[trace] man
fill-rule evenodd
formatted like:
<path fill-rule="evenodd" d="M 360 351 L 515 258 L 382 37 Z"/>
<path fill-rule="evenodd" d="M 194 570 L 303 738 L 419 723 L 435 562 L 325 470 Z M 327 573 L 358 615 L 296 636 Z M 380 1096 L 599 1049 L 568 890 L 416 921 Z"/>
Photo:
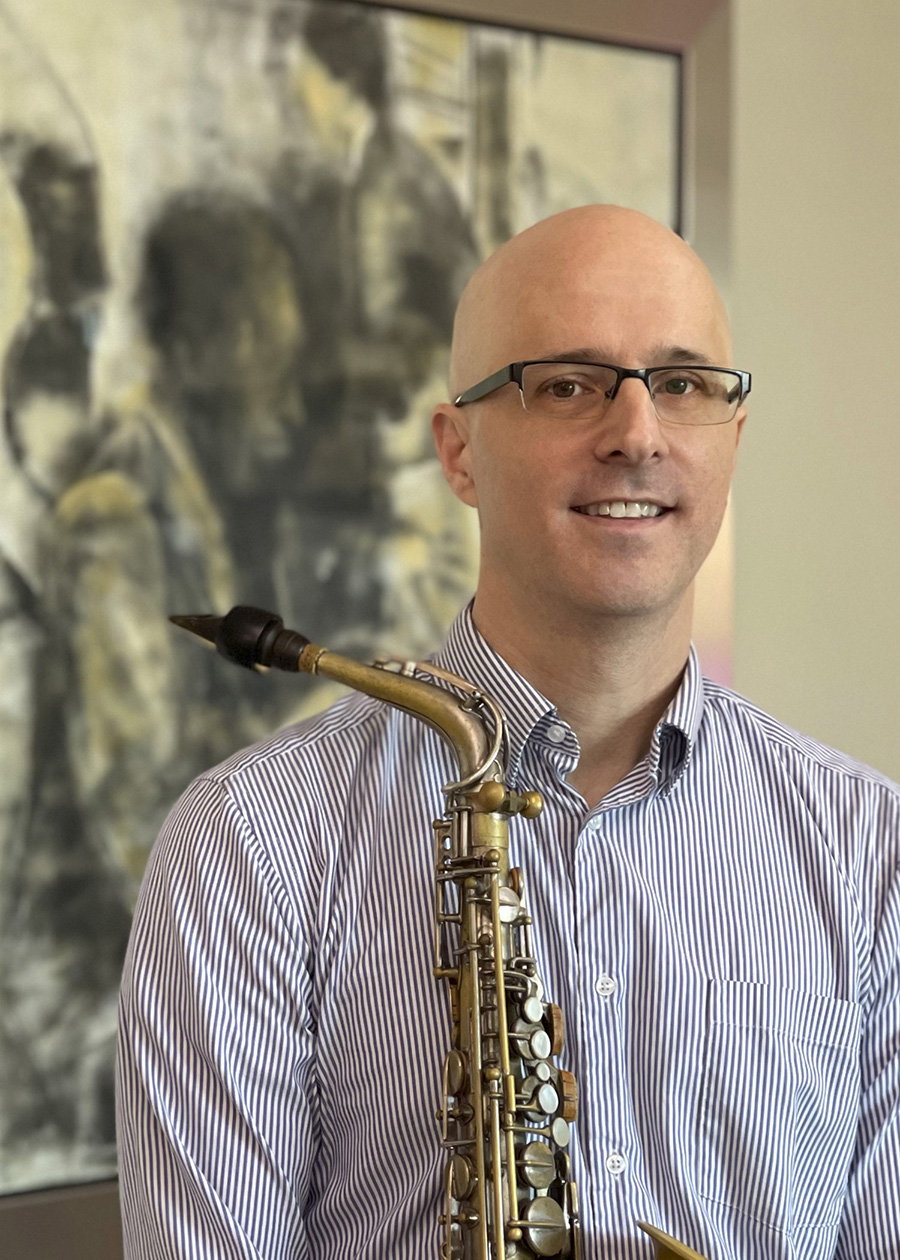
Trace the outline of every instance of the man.
<path fill-rule="evenodd" d="M 437 661 L 482 685 L 508 712 L 511 784 L 542 791 L 546 807 L 538 820 L 511 819 L 511 859 L 524 869 L 542 979 L 568 1018 L 567 1058 L 582 1091 L 574 1159 L 587 1260 L 651 1255 L 634 1222 L 649 1219 L 709 1257 L 768 1260 L 885 1257 L 900 1253 L 900 791 L 873 772 L 779 725 L 727 690 L 701 680 L 690 646 L 691 583 L 719 528 L 745 414 L 746 377 L 732 368 L 727 318 L 706 270 L 682 240 L 642 215 L 611 207 L 585 207 L 544 221 L 507 244 L 473 276 L 457 313 L 451 397 L 433 416 L 438 449 L 451 489 L 480 514 L 481 570 L 474 604 L 459 616 Z M 149 867 L 123 983 L 120 1076 L 121 1163 L 128 1255 L 419 1259 L 437 1254 L 441 1156 L 433 1120 L 450 1017 L 430 971 L 431 859 L 428 820 L 454 766 L 431 729 L 357 694 L 323 715 L 234 758 L 193 785 L 173 812 Z"/>

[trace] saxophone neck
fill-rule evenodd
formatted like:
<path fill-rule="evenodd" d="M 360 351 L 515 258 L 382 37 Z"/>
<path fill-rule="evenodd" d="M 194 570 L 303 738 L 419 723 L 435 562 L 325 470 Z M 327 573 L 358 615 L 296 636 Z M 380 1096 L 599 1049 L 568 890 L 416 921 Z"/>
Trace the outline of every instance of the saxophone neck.
<path fill-rule="evenodd" d="M 471 810 L 473 835 L 489 837 L 497 829 L 487 819 L 521 813 L 525 818 L 535 818 L 544 806 L 539 792 L 516 792 L 504 784 L 507 755 L 505 718 L 498 704 L 468 681 L 429 663 L 405 662 L 393 658 L 370 667 L 310 644 L 300 655 L 298 668 L 322 675 L 378 698 L 432 726 L 455 751 L 461 777 L 443 787 L 450 807 Z M 428 674 L 435 682 L 426 681 L 414 674 Z M 507 832 L 504 818 L 502 836 L 505 849 Z"/>
<path fill-rule="evenodd" d="M 373 665 L 366 665 L 309 643 L 300 654 L 297 667 L 302 671 L 323 676 L 365 693 L 409 714 L 433 728 L 454 751 L 459 769 L 459 780 L 446 786 L 447 795 L 468 791 L 487 781 L 500 780 L 504 772 L 505 724 L 500 707 L 480 693 L 471 683 L 428 663 L 401 662 L 393 659 Z M 434 683 L 412 674 L 430 675 Z"/>
<path fill-rule="evenodd" d="M 322 648 L 298 632 L 284 628 L 283 619 L 274 612 L 239 604 L 222 617 L 208 614 L 170 617 L 176 624 L 212 644 L 220 654 L 233 663 L 252 669 L 272 668 L 318 674 L 390 704 L 433 727 L 455 751 L 461 779 L 445 788 L 448 795 L 470 789 L 487 780 L 501 780 L 505 763 L 505 725 L 501 709 L 470 682 L 429 663 L 405 662 L 392 657 L 371 667 Z M 415 675 L 427 675 L 431 682 Z"/>

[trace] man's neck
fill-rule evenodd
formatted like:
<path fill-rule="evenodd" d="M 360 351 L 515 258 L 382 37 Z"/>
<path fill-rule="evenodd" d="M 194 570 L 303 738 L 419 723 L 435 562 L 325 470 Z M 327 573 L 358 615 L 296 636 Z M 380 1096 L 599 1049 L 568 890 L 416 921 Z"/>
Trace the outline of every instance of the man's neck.
<path fill-rule="evenodd" d="M 592 807 L 647 753 L 656 725 L 678 689 L 689 652 L 693 591 L 688 592 L 677 608 L 645 617 L 588 617 L 578 624 L 542 608 L 540 619 L 508 598 L 484 597 L 480 590 L 473 608 L 474 623 L 493 648 L 548 699 L 576 734 L 582 751 L 579 765 L 567 779 Z"/>

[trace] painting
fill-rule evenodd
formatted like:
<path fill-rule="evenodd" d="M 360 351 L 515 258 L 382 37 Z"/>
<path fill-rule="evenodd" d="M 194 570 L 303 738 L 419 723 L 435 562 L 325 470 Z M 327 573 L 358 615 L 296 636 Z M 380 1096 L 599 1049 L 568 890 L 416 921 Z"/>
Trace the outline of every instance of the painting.
<path fill-rule="evenodd" d="M 3 416 L 0 462 L 0 1192 L 101 1179 L 115 1173 L 112 1072 L 118 978 L 136 892 L 149 848 L 168 807 L 191 777 L 240 746 L 329 702 L 328 687 L 234 670 L 168 624 L 167 614 L 226 610 L 235 601 L 272 607 L 311 638 L 365 659 L 383 648 L 415 655 L 432 650 L 475 585 L 476 545 L 473 516 L 447 492 L 429 442 L 429 406 L 444 395 L 453 306 L 477 261 L 513 233 L 560 208 L 604 199 L 633 206 L 678 225 L 679 60 L 673 56 L 330 0 L 0 0 L 0 344 Z"/>

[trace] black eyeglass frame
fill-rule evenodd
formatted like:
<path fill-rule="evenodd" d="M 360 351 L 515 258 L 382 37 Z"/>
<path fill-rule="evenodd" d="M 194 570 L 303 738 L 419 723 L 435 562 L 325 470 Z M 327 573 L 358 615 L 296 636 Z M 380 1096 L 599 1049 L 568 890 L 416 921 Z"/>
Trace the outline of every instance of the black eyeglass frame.
<path fill-rule="evenodd" d="M 515 383 L 518 387 L 525 411 L 523 379 L 524 369 L 532 365 L 572 363 L 583 366 L 605 368 L 616 373 L 616 383 L 605 395 L 611 402 L 616 396 L 623 380 L 631 378 L 642 380 L 650 394 L 650 376 L 655 372 L 664 371 L 700 369 L 725 373 L 737 377 L 740 384 L 740 391 L 733 414 L 726 423 L 730 421 L 750 392 L 751 386 L 751 373 L 707 364 L 676 364 L 630 369 L 611 364 L 586 362 L 577 360 L 537 359 L 511 363 L 461 393 L 454 401 L 454 406 L 460 406 L 480 400 L 509 383 Z"/>

